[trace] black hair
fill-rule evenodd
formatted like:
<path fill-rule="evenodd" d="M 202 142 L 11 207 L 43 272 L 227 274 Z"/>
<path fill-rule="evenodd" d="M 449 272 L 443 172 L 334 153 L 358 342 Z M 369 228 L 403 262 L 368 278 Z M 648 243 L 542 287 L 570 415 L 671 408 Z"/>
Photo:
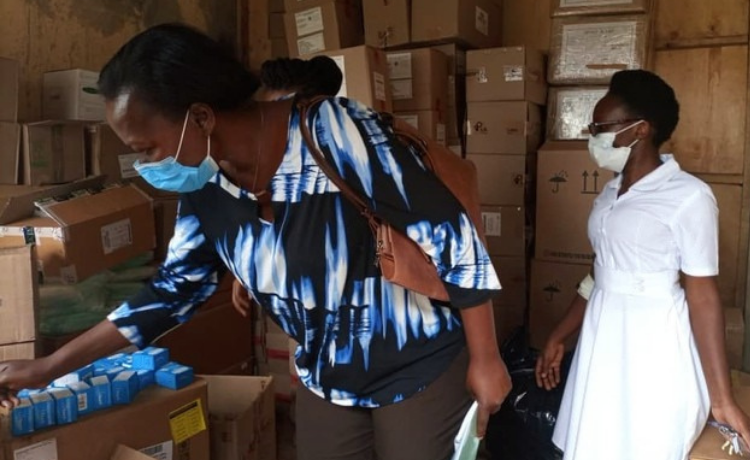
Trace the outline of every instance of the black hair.
<path fill-rule="evenodd" d="M 261 68 L 260 77 L 262 84 L 270 90 L 281 90 L 294 91 L 301 96 L 335 96 L 340 90 L 343 80 L 343 74 L 334 60 L 326 56 L 317 56 L 310 60 L 281 58 L 264 62 Z"/>
<path fill-rule="evenodd" d="M 674 91 L 662 78 L 651 72 L 643 70 L 624 70 L 613 74 L 608 93 L 615 96 L 623 103 L 634 118 L 642 118 L 650 123 L 654 130 L 653 143 L 658 148 L 671 137 L 679 121 L 679 105 Z"/>
<path fill-rule="evenodd" d="M 251 73 L 220 44 L 200 31 L 182 24 L 164 24 L 150 28 L 131 39 L 114 55 L 101 71 L 98 84 L 100 93 L 107 99 L 111 100 L 127 92 L 131 92 L 151 108 L 172 119 L 181 119 L 193 103 L 203 103 L 218 111 L 232 111 L 247 105 L 252 101 L 252 95 L 261 85 L 259 79 Z"/>

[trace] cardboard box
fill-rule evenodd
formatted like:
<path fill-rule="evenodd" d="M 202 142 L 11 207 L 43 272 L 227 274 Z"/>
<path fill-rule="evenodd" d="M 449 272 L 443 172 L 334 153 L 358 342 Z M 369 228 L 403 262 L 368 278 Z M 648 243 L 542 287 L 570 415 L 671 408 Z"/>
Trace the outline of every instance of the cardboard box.
<path fill-rule="evenodd" d="M 591 264 L 594 256 L 588 237 L 588 219 L 594 200 L 606 184 L 614 177 L 614 173 L 597 168 L 591 159 L 585 142 L 548 142 L 539 150 L 537 180 L 536 258 L 541 260 L 559 262 Z"/>
<path fill-rule="evenodd" d="M 485 155 L 468 153 L 467 158 L 474 163 L 477 169 L 480 198 L 480 202 L 486 205 L 524 206 L 528 190 L 532 184 L 527 163 L 527 157 L 515 155 Z"/>
<path fill-rule="evenodd" d="M 284 0 L 284 10 L 287 12 L 299 11 L 301 10 L 310 8 L 319 5 L 323 0 Z M 361 8 L 362 4 L 362 0 L 350 0 L 350 3 L 357 8 Z M 272 2 L 275 0 L 269 0 Z"/>
<path fill-rule="evenodd" d="M 459 115 L 457 107 L 448 107 L 446 111 L 445 121 L 446 141 L 447 145 L 457 145 L 462 146 L 463 130 L 459 129 L 465 126 L 462 117 L 459 123 Z M 465 110 L 463 110 L 463 116 L 465 116 Z"/>
<path fill-rule="evenodd" d="M 743 310 L 739 308 L 724 308 L 725 326 L 725 334 L 726 352 L 729 365 L 731 369 L 743 369 L 743 364 L 744 343 L 745 335 L 745 324 Z"/>
<path fill-rule="evenodd" d="M 389 67 L 389 77 L 392 90 L 394 111 L 445 110 L 448 103 L 448 58 L 442 53 L 429 47 L 420 49 L 400 51 L 386 53 Z"/>
<path fill-rule="evenodd" d="M 381 48 L 386 48 L 411 43 L 411 0 L 363 0 L 363 12 L 365 19 L 365 43 L 370 46 Z"/>
<path fill-rule="evenodd" d="M 110 460 L 152 460 L 155 458 L 146 455 L 138 451 L 126 446 L 119 445 L 116 449 Z"/>
<path fill-rule="evenodd" d="M 53 121 L 45 121 L 23 125 L 23 166 L 24 184 L 29 185 L 40 185 L 57 184 L 75 181 L 86 177 L 85 125 L 79 122 Z"/>
<path fill-rule="evenodd" d="M 393 112 L 393 107 L 391 90 L 388 80 L 388 67 L 386 55 L 382 50 L 367 46 L 359 46 L 351 48 L 321 53 L 332 58 L 337 64 L 343 73 L 344 77 L 338 96 L 354 99 L 380 112 Z"/>
<path fill-rule="evenodd" d="M 412 0 L 412 42 L 457 41 L 476 48 L 489 48 L 501 45 L 501 7 L 492 0 Z"/>
<path fill-rule="evenodd" d="M 285 12 L 285 1 L 283 0 L 268 0 L 269 13 L 281 13 Z"/>
<path fill-rule="evenodd" d="M 151 456 L 161 455 L 161 458 L 184 458 L 192 460 L 209 460 L 210 456 L 207 410 L 207 386 L 205 381 L 200 380 L 185 389 L 174 391 L 154 387 L 141 392 L 131 405 L 112 410 L 100 412 L 81 418 L 77 423 L 44 431 L 22 438 L 6 438 L 9 411 L 1 410 L 0 419 L 3 429 L 0 441 L 0 460 L 9 460 L 21 458 L 37 458 L 91 460 L 99 460 L 109 458 L 120 443 L 129 446 Z"/>
<path fill-rule="evenodd" d="M 274 39 L 285 39 L 286 35 L 284 19 L 284 13 L 269 13 L 269 38 Z"/>
<path fill-rule="evenodd" d="M 5 345 L 23 342 L 33 342 L 37 337 L 37 320 L 39 295 L 37 281 L 37 269 L 35 249 L 30 245 L 17 247 L 0 248 L 0 271 L 3 275 L 0 279 L 0 345 Z"/>
<path fill-rule="evenodd" d="M 591 264 L 575 264 L 555 263 L 533 260 L 531 266 L 531 274 L 529 315 L 530 345 L 535 348 L 542 349 L 551 333 L 565 314 L 577 294 L 578 285 L 590 271 Z M 574 348 L 577 341 L 577 336 L 569 338 L 565 348 L 570 349 Z"/>
<path fill-rule="evenodd" d="M 26 359 L 34 359 L 39 356 L 37 352 L 36 342 L 17 343 L 6 345 L 0 345 L 0 362 L 9 360 Z"/>
<path fill-rule="evenodd" d="M 606 95 L 608 87 L 575 87 L 561 88 L 550 88 L 549 96 L 547 126 L 547 140 L 587 140 L 589 136 L 588 126 L 593 120 L 593 111 L 598 101 Z"/>
<path fill-rule="evenodd" d="M 154 201 L 155 224 L 156 232 L 156 243 L 155 256 L 156 260 L 165 260 L 168 252 L 168 247 L 175 230 L 179 201 L 178 199 L 158 199 Z"/>
<path fill-rule="evenodd" d="M 527 237 L 526 214 L 525 208 L 518 206 L 490 206 L 482 205 L 481 210 L 485 237 L 488 251 L 491 256 L 498 256 L 525 257 L 527 253 L 527 248 L 529 241 Z"/>
<path fill-rule="evenodd" d="M 651 0 L 618 0 L 614 1 L 610 0 L 557 0 L 555 8 L 552 15 L 556 17 L 565 16 L 588 15 L 641 13 L 647 13 L 651 12 L 652 4 Z"/>
<path fill-rule="evenodd" d="M 203 376 L 208 383 L 209 397 L 209 412 L 211 439 L 211 460 L 276 460 L 276 444 L 274 382 L 270 377 L 257 377 Z"/>
<path fill-rule="evenodd" d="M 80 69 L 46 72 L 43 77 L 43 99 L 42 103 L 43 119 L 100 121 L 105 119 L 105 101 L 98 91 L 99 72 Z"/>
<path fill-rule="evenodd" d="M 286 38 L 281 39 L 271 39 L 271 56 L 273 59 L 282 58 L 289 58 L 289 51 L 288 42 Z"/>
<path fill-rule="evenodd" d="M 448 107 L 454 107 L 464 105 L 466 101 L 465 96 L 466 95 L 465 78 L 467 70 L 467 52 L 464 48 L 457 44 L 445 44 L 432 46 L 432 48 L 441 52 L 447 56 L 448 60 Z"/>
<path fill-rule="evenodd" d="M 525 102 L 470 102 L 467 109 L 467 152 L 473 154 L 515 154 L 522 155 L 536 151 L 540 145 L 542 139 L 541 110 L 539 106 Z"/>
<path fill-rule="evenodd" d="M 492 262 L 500 278 L 502 289 L 499 295 L 493 299 L 493 309 L 496 333 L 499 344 L 509 338 L 515 330 L 525 324 L 527 306 L 528 282 L 526 257 L 492 257 Z"/>
<path fill-rule="evenodd" d="M 8 122 L 0 122 L 0 184 L 7 184 L 14 185 L 18 184 L 20 180 L 21 162 L 20 148 L 21 142 L 21 129 L 19 124 Z"/>
<path fill-rule="evenodd" d="M 153 249 L 155 245 L 154 228 L 154 218 L 151 198 L 134 186 L 111 187 L 93 195 L 85 191 L 74 197 L 60 201 L 36 202 L 44 216 L 36 218 L 28 213 L 26 218 L 0 226 L 0 247 L 14 247 L 31 241 L 35 242 L 40 269 L 46 277 L 68 283 L 77 283 L 95 274 L 124 262 Z"/>
<path fill-rule="evenodd" d="M 422 134 L 434 140 L 442 145 L 446 145 L 446 123 L 441 112 L 432 110 L 424 110 L 426 111 L 406 112 L 398 112 L 393 115 L 402 119 L 418 130 Z"/>
<path fill-rule="evenodd" d="M 16 123 L 18 118 L 19 80 L 19 62 L 14 60 L 0 57 L 0 122 Z"/>
<path fill-rule="evenodd" d="M 544 70 L 544 57 L 541 52 L 530 48 L 521 47 L 499 48 L 467 51 L 467 74 L 466 83 L 467 101 L 472 102 L 505 101 L 525 101 L 532 102 L 543 107 L 547 102 L 546 74 Z"/>
<path fill-rule="evenodd" d="M 648 15 L 620 15 L 618 16 L 597 16 L 554 18 L 553 25 L 550 58 L 548 72 L 548 83 L 558 85 L 608 84 L 614 72 L 627 69 L 650 69 L 651 49 L 651 23 Z"/>
<path fill-rule="evenodd" d="M 289 56 L 294 57 L 303 57 L 323 52 L 358 46 L 364 44 L 364 37 L 361 5 L 351 0 L 328 0 L 326 1 L 316 1 L 306 9 L 290 11 L 288 7 L 285 15 L 286 35 L 289 47 Z"/>

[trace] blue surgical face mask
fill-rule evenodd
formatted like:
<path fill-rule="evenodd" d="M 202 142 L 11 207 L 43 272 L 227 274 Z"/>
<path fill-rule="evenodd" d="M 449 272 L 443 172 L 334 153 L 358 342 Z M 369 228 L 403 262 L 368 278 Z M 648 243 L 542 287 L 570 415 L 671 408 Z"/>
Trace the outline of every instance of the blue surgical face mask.
<path fill-rule="evenodd" d="M 219 167 L 211 156 L 211 144 L 209 135 L 207 142 L 207 155 L 199 166 L 186 166 L 177 161 L 180 154 L 189 117 L 189 111 L 185 118 L 177 152 L 174 156 L 170 156 L 158 162 L 144 164 L 139 161 L 135 161 L 134 168 L 146 182 L 158 189 L 172 192 L 187 193 L 198 190 L 204 187 L 215 174 L 219 171 Z"/>

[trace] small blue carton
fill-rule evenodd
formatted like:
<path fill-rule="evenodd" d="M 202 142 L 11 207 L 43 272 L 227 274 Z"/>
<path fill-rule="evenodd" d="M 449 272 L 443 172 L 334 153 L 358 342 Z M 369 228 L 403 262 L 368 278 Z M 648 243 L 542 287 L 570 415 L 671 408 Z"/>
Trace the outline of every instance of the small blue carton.
<path fill-rule="evenodd" d="M 18 392 L 17 397 L 22 399 L 24 398 L 28 399 L 31 395 L 40 393 L 44 390 L 36 389 L 23 389 Z"/>
<path fill-rule="evenodd" d="M 155 384 L 155 371 L 151 370 L 137 370 L 136 372 L 138 377 L 139 383 L 139 391 L 143 390 L 150 386 Z"/>
<path fill-rule="evenodd" d="M 100 410 L 110 408 L 112 405 L 112 401 L 111 384 L 107 376 L 96 376 L 91 379 L 89 383 L 93 390 L 93 410 Z"/>
<path fill-rule="evenodd" d="M 120 373 L 121 373 L 127 370 L 129 370 L 122 366 L 116 366 L 108 368 L 105 372 L 104 375 L 108 377 L 111 383 Z"/>
<path fill-rule="evenodd" d="M 149 347 L 133 354 L 133 368 L 139 370 L 157 370 L 163 367 L 169 363 L 170 356 L 168 350 L 164 348 Z"/>
<path fill-rule="evenodd" d="M 53 381 L 51 386 L 57 388 L 67 388 L 70 384 L 78 382 L 84 382 L 94 376 L 94 365 L 92 364 L 65 375 Z"/>
<path fill-rule="evenodd" d="M 76 395 L 70 390 L 66 388 L 57 388 L 49 391 L 55 401 L 56 409 L 56 417 L 58 425 L 68 424 L 76 422 L 78 418 L 78 403 Z"/>
<path fill-rule="evenodd" d="M 193 368 L 191 367 L 172 362 L 170 362 L 156 372 L 156 381 L 159 386 L 165 387 L 173 390 L 177 390 L 189 385 L 193 382 L 194 376 Z"/>
<path fill-rule="evenodd" d="M 136 371 L 129 370 L 120 373 L 119 375 L 112 380 L 112 394 L 113 404 L 118 405 L 126 405 L 131 403 L 139 391 L 139 380 Z"/>
<path fill-rule="evenodd" d="M 21 398 L 18 405 L 13 409 L 11 417 L 11 429 L 12 435 L 17 437 L 28 435 L 34 432 L 34 408 L 30 399 L 26 398 Z"/>
<path fill-rule="evenodd" d="M 79 416 L 87 415 L 95 410 L 94 405 L 95 397 L 94 393 L 95 393 L 94 389 L 86 382 L 75 382 L 68 387 L 73 393 L 76 396 L 78 412 Z"/>
<path fill-rule="evenodd" d="M 119 366 L 128 361 L 130 355 L 123 353 L 118 353 L 113 355 L 100 359 L 94 362 L 94 365 L 99 365 L 107 367 L 112 367 Z"/>
<path fill-rule="evenodd" d="M 55 401 L 53 398 L 48 392 L 44 391 L 30 396 L 34 412 L 34 429 L 39 430 L 54 426 L 56 423 L 56 412 Z"/>

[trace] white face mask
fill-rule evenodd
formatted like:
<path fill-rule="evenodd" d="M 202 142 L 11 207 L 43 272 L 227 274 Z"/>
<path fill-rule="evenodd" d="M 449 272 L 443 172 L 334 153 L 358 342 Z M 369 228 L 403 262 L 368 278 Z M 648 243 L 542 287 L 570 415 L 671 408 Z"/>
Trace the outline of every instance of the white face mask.
<path fill-rule="evenodd" d="M 593 161 L 601 168 L 609 170 L 618 173 L 622 172 L 629 158 L 632 148 L 639 140 L 638 138 L 628 146 L 620 147 L 614 147 L 614 142 L 617 135 L 631 129 L 644 121 L 640 120 L 616 132 L 602 132 L 594 136 L 590 136 L 588 146 L 590 155 Z"/>

